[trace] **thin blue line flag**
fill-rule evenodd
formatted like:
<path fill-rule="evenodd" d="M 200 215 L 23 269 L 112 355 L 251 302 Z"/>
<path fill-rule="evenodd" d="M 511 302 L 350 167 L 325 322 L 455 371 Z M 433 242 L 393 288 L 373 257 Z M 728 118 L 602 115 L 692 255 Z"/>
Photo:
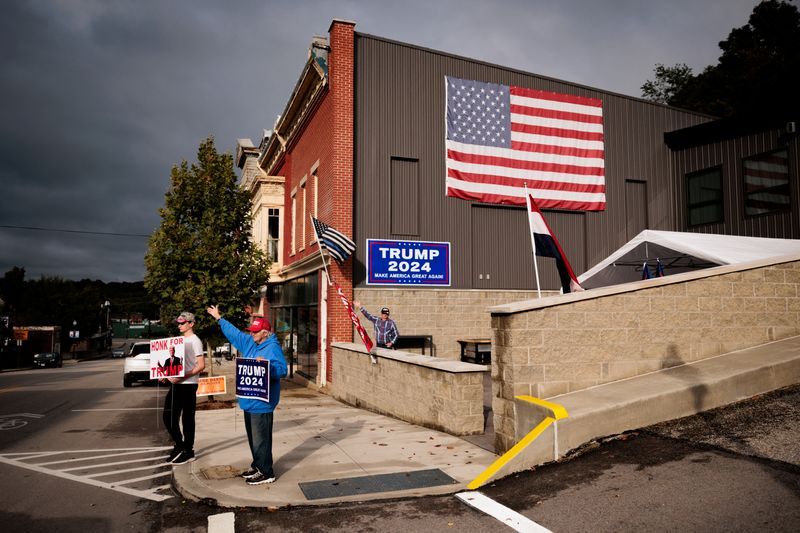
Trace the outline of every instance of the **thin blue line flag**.
<path fill-rule="evenodd" d="M 330 255 L 339 262 L 343 262 L 355 251 L 356 247 L 355 243 L 349 238 L 332 227 L 312 217 L 313 224 L 320 243 L 320 246 L 328 251 Z"/>

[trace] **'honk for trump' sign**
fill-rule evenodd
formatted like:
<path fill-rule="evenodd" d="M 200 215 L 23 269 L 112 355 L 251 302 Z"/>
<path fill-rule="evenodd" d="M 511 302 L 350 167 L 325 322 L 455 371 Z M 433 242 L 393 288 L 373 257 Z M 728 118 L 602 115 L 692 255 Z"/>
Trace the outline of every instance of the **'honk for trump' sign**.
<path fill-rule="evenodd" d="M 367 283 L 377 285 L 408 285 L 431 286 L 450 286 L 450 242 L 401 241 L 379 240 L 367 239 L 367 264 L 368 270 Z"/>

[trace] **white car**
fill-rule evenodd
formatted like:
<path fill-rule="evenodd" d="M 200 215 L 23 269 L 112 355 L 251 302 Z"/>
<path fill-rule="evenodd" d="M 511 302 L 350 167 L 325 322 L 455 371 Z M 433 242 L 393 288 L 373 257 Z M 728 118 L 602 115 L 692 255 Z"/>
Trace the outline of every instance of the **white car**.
<path fill-rule="evenodd" d="M 133 343 L 127 357 L 124 362 L 123 375 L 123 387 L 131 387 L 134 382 L 144 381 L 145 382 L 150 381 L 150 342 L 147 341 Z"/>

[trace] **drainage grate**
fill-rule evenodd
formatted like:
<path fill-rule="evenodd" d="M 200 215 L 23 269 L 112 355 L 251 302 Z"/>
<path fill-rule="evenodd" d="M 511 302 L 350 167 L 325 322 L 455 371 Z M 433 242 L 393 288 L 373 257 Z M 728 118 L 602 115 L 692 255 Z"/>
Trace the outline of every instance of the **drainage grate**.
<path fill-rule="evenodd" d="M 454 484 L 458 482 L 439 469 L 425 470 L 337 479 L 298 483 L 307 500 L 312 500 L 346 496 L 413 489 Z"/>

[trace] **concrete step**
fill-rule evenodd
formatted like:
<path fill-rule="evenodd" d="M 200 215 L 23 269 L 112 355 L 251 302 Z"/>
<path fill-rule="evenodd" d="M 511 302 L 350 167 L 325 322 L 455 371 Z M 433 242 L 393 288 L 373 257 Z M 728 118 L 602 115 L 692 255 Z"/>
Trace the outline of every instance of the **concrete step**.
<path fill-rule="evenodd" d="M 547 399 L 567 409 L 568 417 L 553 424 L 535 441 L 509 463 L 507 471 L 497 473 L 500 477 L 557 459 L 567 452 L 595 439 L 702 412 L 800 382 L 800 336 L 798 336 L 638 376 Z M 548 410 L 518 399 L 516 403 L 518 426 L 515 433 L 518 442 L 545 417 L 552 415 Z"/>

